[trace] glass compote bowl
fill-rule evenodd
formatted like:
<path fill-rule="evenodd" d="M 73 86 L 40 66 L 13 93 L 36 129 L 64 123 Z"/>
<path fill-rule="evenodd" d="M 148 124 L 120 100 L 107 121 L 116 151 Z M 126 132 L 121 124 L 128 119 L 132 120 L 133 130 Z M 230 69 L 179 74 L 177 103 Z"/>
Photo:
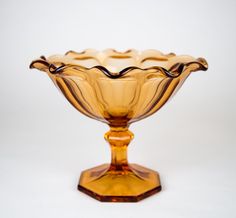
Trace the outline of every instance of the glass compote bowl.
<path fill-rule="evenodd" d="M 102 165 L 83 171 L 80 178 L 78 189 L 83 192 L 101 201 L 124 202 L 133 202 L 138 201 L 155 193 L 161 190 L 161 186 L 159 176 L 157 172 L 139 165 L 127 163 L 127 147 L 133 138 L 133 133 L 128 130 L 130 124 L 145 118 L 151 115 L 157 111 L 177 92 L 191 72 L 201 70 L 207 70 L 208 66 L 206 60 L 202 58 L 194 58 L 186 55 L 176 56 L 174 53 L 164 54 L 156 50 L 148 50 L 141 52 L 134 50 L 128 50 L 124 52 L 120 52 L 110 49 L 103 51 L 97 51 L 92 49 L 88 49 L 80 53 L 70 51 L 63 55 L 56 55 L 46 58 L 43 56 L 31 63 L 30 68 L 35 68 L 46 72 L 56 86 L 73 106 L 79 111 L 87 116 L 105 123 L 109 125 L 110 129 L 105 135 L 106 141 L 110 144 L 111 150 L 111 163 Z"/>

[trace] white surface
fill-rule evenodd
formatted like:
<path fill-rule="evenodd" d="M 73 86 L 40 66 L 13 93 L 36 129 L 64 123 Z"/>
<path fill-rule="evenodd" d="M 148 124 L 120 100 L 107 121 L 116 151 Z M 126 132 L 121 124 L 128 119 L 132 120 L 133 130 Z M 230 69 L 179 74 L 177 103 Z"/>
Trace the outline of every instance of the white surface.
<path fill-rule="evenodd" d="M 154 217 L 167 218 L 183 217 L 220 218 L 224 217 L 231 218 L 236 217 L 235 205 L 236 199 L 236 150 L 235 123 L 236 97 L 235 74 L 236 2 L 232 0 L 218 1 L 154 1 L 149 0 L 143 1 L 42 1 L 12 1 L 2 0 L 0 8 L 0 24 L 1 28 L 0 41 L 1 54 L 0 117 L 0 218 L 72 218 L 117 217 L 132 218 Z M 135 138 L 130 146 L 129 153 L 130 162 L 135 162 L 160 171 L 163 188 L 162 192 L 138 203 L 101 203 L 77 191 L 76 187 L 80 173 L 84 169 L 109 161 L 110 153 L 109 148 L 103 139 L 104 132 L 108 130 L 107 126 L 85 117 L 76 111 L 59 93 L 45 74 L 27 69 L 30 61 L 43 54 L 47 56 L 56 53 L 63 53 L 71 49 L 79 51 L 89 47 L 98 49 L 115 48 L 122 51 L 130 48 L 141 49 L 154 48 L 166 52 L 173 52 L 205 57 L 209 63 L 209 71 L 193 73 L 176 96 L 155 115 L 130 127 L 135 134 Z"/>

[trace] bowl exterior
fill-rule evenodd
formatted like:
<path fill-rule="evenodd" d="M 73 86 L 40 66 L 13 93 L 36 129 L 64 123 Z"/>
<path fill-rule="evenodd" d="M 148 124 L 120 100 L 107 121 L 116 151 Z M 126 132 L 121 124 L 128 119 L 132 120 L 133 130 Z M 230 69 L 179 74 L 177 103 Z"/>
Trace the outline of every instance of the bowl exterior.
<path fill-rule="evenodd" d="M 177 92 L 191 72 L 199 70 L 207 70 L 207 62 L 202 58 L 196 59 L 190 56 L 177 56 L 172 53 L 164 55 L 164 54 L 155 50 L 149 50 L 139 53 L 135 50 L 129 50 L 123 53 L 112 50 L 107 50 L 100 52 L 93 50 L 87 50 L 80 53 L 69 51 L 64 56 L 56 55 L 52 56 L 47 59 L 43 56 L 31 63 L 31 68 L 36 68 L 46 72 L 58 88 L 70 103 L 79 111 L 85 115 L 97 120 L 107 123 L 111 126 L 125 126 L 149 116 L 157 111 Z"/>

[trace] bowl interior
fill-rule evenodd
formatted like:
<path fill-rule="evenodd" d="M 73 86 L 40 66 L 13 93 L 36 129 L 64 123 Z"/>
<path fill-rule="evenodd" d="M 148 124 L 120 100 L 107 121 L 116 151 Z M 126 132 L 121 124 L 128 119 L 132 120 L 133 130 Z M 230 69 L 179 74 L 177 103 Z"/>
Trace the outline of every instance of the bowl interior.
<path fill-rule="evenodd" d="M 185 55 L 181 55 L 177 56 L 173 53 L 165 54 L 159 51 L 155 50 L 146 50 L 142 52 L 137 52 L 139 51 L 133 49 L 123 52 L 119 52 L 113 49 L 108 49 L 103 51 L 99 51 L 91 49 L 87 49 L 80 53 L 72 51 L 67 52 L 65 55 L 54 55 L 48 58 L 49 61 L 60 64 L 71 64 L 87 68 L 91 68 L 97 66 L 101 66 L 105 68 L 110 72 L 115 74 L 127 68 L 132 67 L 137 67 L 143 69 L 155 67 L 161 67 L 169 71 L 175 65 L 179 63 L 183 63 L 183 64 L 191 62 L 197 60 L 191 56 Z"/>

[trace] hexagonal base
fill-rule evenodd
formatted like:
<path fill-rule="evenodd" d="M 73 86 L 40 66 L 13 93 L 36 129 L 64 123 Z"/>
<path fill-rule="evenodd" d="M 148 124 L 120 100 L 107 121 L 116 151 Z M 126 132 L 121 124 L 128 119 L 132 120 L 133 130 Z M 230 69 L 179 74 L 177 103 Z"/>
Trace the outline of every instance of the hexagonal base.
<path fill-rule="evenodd" d="M 108 164 L 104 164 L 97 167 L 83 171 L 81 175 L 79 184 L 78 189 L 83 192 L 100 201 L 107 202 L 137 202 L 158 192 L 161 190 L 160 180 L 157 172 L 147 168 L 141 166 L 136 164 L 130 164 L 127 166 L 122 166 L 122 168 L 118 170 Z"/>

